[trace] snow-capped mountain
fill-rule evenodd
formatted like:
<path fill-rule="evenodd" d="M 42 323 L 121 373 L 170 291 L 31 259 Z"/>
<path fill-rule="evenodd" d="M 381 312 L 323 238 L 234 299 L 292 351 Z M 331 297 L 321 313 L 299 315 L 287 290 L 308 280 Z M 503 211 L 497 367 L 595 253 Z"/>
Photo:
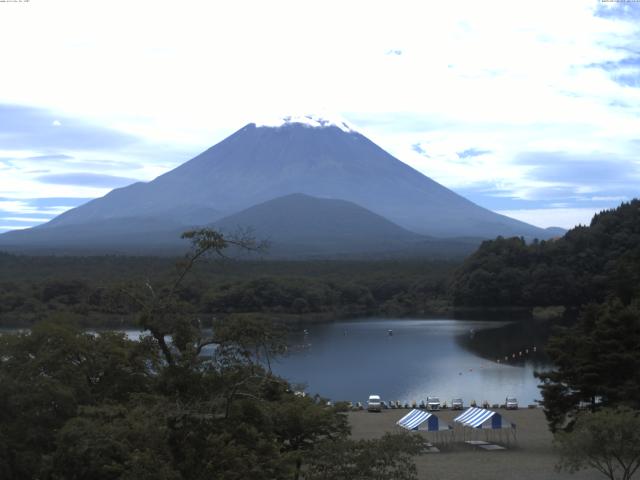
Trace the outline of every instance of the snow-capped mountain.
<path fill-rule="evenodd" d="M 334 115 L 321 115 L 308 114 L 304 115 L 290 115 L 265 119 L 261 121 L 252 122 L 258 127 L 268 127 L 277 128 L 294 124 L 315 128 L 331 127 L 335 127 L 345 132 L 349 133 L 357 131 L 347 121 Z"/>
<path fill-rule="evenodd" d="M 354 203 L 406 229 L 419 234 L 438 237 L 473 237 L 492 238 L 498 235 L 546 238 L 551 236 L 544 230 L 485 209 L 460 196 L 393 157 L 342 120 L 311 116 L 292 116 L 272 121 L 251 123 L 191 160 L 148 183 L 138 183 L 119 189 L 60 215 L 46 224 L 20 233 L 21 243 L 63 227 L 67 231 L 92 229 L 92 225 L 108 222 L 111 233 L 131 234 L 130 226 L 135 222 L 180 226 L 205 225 L 253 206 L 283 196 L 300 193 L 319 198 L 343 200 Z M 7 244 L 17 233 L 0 236 L 0 244 Z"/>

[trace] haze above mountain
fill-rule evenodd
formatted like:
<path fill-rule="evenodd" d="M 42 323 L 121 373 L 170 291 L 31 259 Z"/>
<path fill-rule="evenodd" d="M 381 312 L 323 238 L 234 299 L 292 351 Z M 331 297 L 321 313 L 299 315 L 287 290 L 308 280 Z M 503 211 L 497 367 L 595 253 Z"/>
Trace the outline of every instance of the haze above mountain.
<path fill-rule="evenodd" d="M 493 238 L 498 235 L 546 238 L 557 234 L 487 210 L 456 194 L 395 158 L 343 122 L 333 122 L 315 117 L 286 118 L 281 123 L 249 124 L 198 156 L 148 183 L 138 183 L 114 190 L 105 196 L 68 211 L 41 226 L 0 236 L 0 245 L 40 245 L 61 246 L 77 243 L 77 238 L 97 239 L 104 235 L 117 244 L 139 244 L 140 238 L 155 237 L 156 241 L 187 227 L 210 224 L 256 205 L 293 194 L 345 201 L 331 205 L 331 215 L 322 220 L 324 236 L 316 229 L 313 233 L 300 223 L 298 231 L 293 223 L 283 224 L 283 218 L 259 213 L 278 210 L 278 215 L 302 220 L 306 216 L 317 215 L 318 202 L 302 201 L 280 201 L 276 209 L 261 207 L 233 219 L 241 227 L 254 227 L 272 235 L 282 232 L 318 244 L 320 237 L 327 246 L 334 241 L 339 243 L 353 226 L 345 221 L 357 206 L 363 209 L 353 218 L 366 219 L 360 226 L 374 242 L 392 244 L 393 240 L 416 234 L 438 237 L 462 237 Z M 370 222 L 374 213 L 380 221 Z M 374 228 L 366 231 L 365 224 Z"/>

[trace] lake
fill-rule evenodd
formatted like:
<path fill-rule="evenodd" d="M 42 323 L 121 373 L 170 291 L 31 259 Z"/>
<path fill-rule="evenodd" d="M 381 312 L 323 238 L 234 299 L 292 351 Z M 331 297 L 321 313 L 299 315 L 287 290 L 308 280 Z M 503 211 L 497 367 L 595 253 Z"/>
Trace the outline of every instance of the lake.
<path fill-rule="evenodd" d="M 541 398 L 533 372 L 550 367 L 542 347 L 548 334 L 547 325 L 524 320 L 510 322 L 442 319 L 377 319 L 373 318 L 301 325 L 290 332 L 288 354 L 272 363 L 273 371 L 295 384 L 304 384 L 304 390 L 312 395 L 317 393 L 330 400 L 365 401 L 370 394 L 380 394 L 384 400 L 421 401 L 430 394 L 450 403 L 453 397 L 462 397 L 467 405 L 472 400 L 502 403 L 507 395 L 516 396 L 522 406 Z M 132 339 L 139 338 L 141 331 L 126 329 L 125 333 Z M 17 329 L 2 329 L 9 332 Z"/>
<path fill-rule="evenodd" d="M 507 395 L 516 396 L 522 406 L 541 398 L 533 372 L 548 367 L 548 361 L 541 348 L 546 336 L 545 328 L 530 321 L 498 322 L 454 320 L 364 319 L 302 326 L 290 333 L 290 352 L 273 365 L 274 371 L 294 383 L 306 384 L 305 391 L 334 400 L 365 401 L 369 394 L 380 394 L 384 400 L 419 401 L 431 395 L 450 402 L 453 397 L 462 397 L 467 405 L 470 400 L 502 403 Z"/>

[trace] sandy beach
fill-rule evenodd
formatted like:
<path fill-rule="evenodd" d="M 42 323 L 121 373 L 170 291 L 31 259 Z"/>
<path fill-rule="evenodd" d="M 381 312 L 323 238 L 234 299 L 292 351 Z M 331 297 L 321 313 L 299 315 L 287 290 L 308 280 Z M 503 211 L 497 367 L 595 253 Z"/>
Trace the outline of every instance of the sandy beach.
<path fill-rule="evenodd" d="M 498 409 L 504 418 L 516 424 L 517 443 L 510 444 L 506 450 L 492 451 L 485 451 L 457 440 L 448 446 L 443 446 L 440 452 L 421 455 L 416 460 L 420 480 L 530 480 L 569 479 L 579 480 L 604 479 L 602 475 L 594 470 L 586 470 L 573 474 L 556 472 L 554 468 L 559 456 L 553 450 L 551 434 L 548 430 L 545 418 L 541 409 L 523 409 L 506 411 Z M 394 424 L 409 411 L 401 408 L 400 410 L 385 410 L 380 413 L 370 413 L 365 411 L 349 412 L 349 419 L 352 429 L 352 438 L 357 439 L 377 438 L 387 432 L 396 432 L 400 429 Z M 460 413 L 446 410 L 437 413 L 441 423 L 446 422 L 452 425 L 452 419 Z M 422 434 L 431 439 L 432 434 Z"/>

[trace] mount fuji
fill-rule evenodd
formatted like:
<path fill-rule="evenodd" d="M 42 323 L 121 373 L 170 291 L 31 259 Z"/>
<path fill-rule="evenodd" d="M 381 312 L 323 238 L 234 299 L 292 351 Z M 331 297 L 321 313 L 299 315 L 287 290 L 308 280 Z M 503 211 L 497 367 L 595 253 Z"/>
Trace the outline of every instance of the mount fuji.
<path fill-rule="evenodd" d="M 479 206 L 441 185 L 395 158 L 344 122 L 311 116 L 285 118 L 275 122 L 251 123 L 189 161 L 147 183 L 140 182 L 114 190 L 106 195 L 66 212 L 39 227 L 0 234 L 0 247 L 70 249 L 91 245 L 91 249 L 108 249 L 117 245 L 119 250 L 127 250 L 128 245 L 140 247 L 149 241 L 156 247 L 176 245 L 177 232 L 194 226 L 231 223 L 224 219 L 266 202 L 257 214 L 238 216 L 258 224 L 258 217 L 275 219 L 288 215 L 295 201 L 268 203 L 277 198 L 300 194 L 320 200 L 342 200 L 331 204 L 331 211 L 343 229 L 350 223 L 338 212 L 348 208 L 352 224 L 369 225 L 368 235 L 372 242 L 387 246 L 392 236 L 408 244 L 422 236 L 442 238 L 460 237 L 493 238 L 499 235 L 544 239 L 553 236 L 551 232 L 496 213 Z M 291 227 L 292 243 L 309 237 L 301 224 L 299 231 Z M 307 202 L 309 219 L 313 216 L 319 202 Z M 325 231 L 340 235 L 327 216 Z M 261 230 L 275 232 L 262 221 Z M 298 209 L 297 214 L 302 219 L 305 212 Z"/>

